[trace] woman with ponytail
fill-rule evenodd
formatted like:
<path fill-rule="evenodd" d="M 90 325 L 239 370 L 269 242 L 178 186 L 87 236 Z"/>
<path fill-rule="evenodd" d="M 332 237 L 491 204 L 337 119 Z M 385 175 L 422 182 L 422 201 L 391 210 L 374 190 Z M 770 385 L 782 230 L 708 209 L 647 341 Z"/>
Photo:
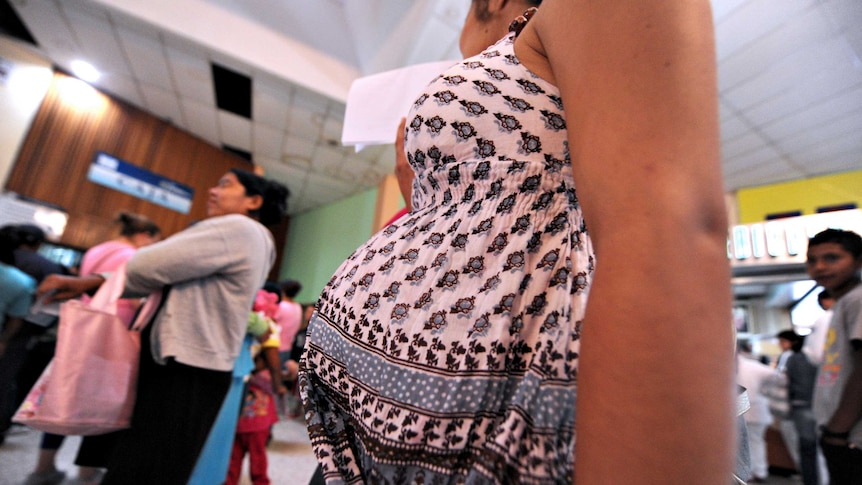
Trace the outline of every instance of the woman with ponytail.
<path fill-rule="evenodd" d="M 136 403 L 131 428 L 121 436 L 102 484 L 186 484 L 231 383 L 231 374 L 246 332 L 249 312 L 258 289 L 262 287 L 275 258 L 274 238 L 265 226 L 277 223 L 286 212 L 287 188 L 244 170 L 230 169 L 209 192 L 206 219 L 160 242 L 139 250 L 128 264 L 125 296 L 140 297 L 170 289 L 160 309 L 142 334 L 140 367 Z M 40 291 L 57 290 L 59 296 L 70 296 L 102 284 L 92 278 L 41 285 Z"/>

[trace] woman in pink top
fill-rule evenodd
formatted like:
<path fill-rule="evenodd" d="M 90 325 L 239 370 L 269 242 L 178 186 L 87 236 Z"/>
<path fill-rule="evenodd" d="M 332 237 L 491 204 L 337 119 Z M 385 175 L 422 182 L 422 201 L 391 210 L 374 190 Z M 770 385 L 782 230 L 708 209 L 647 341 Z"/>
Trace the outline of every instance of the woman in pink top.
<path fill-rule="evenodd" d="M 82 259 L 80 271 L 81 276 L 115 271 L 123 265 L 134 255 L 138 248 L 154 243 L 161 239 L 161 233 L 159 228 L 155 223 L 145 216 L 122 212 L 117 216 L 117 221 L 121 226 L 121 231 L 118 237 L 95 246 L 86 252 Z M 123 299 L 118 302 L 118 314 L 124 321 L 131 322 L 137 307 L 138 299 Z"/>
<path fill-rule="evenodd" d="M 153 221 L 143 215 L 121 212 L 115 221 L 120 225 L 120 232 L 118 237 L 94 246 L 84 254 L 80 269 L 81 276 L 115 271 L 125 264 L 135 253 L 138 248 L 154 243 L 161 238 L 161 231 Z M 109 452 L 113 445 L 113 434 L 99 436 L 85 437 L 80 446 L 76 462 L 80 467 L 78 477 L 82 483 L 98 483 L 100 476 L 98 467 L 103 467 Z M 64 472 L 56 469 L 55 457 L 65 437 L 44 432 L 36 467 L 25 483 L 60 483 L 65 476 Z M 130 324 L 139 305 L 139 299 L 120 299 L 117 305 L 118 316 Z"/>
<path fill-rule="evenodd" d="M 290 352 L 293 346 L 294 339 L 300 327 L 302 319 L 302 308 L 300 304 L 294 301 L 295 296 L 301 291 L 302 286 L 298 281 L 292 280 L 284 280 L 278 283 L 279 290 L 278 294 L 282 297 L 274 319 L 280 327 L 281 337 L 281 344 L 279 350 L 280 355 L 283 366 L 290 357 Z"/>

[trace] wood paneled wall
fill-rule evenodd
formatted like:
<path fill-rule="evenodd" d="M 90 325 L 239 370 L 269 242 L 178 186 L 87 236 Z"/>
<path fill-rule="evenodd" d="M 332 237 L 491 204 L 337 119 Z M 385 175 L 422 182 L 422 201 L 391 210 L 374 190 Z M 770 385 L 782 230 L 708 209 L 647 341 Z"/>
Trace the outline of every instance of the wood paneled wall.
<path fill-rule="evenodd" d="M 87 109 L 80 108 L 65 94 L 63 86 L 76 80 L 57 72 L 25 140 L 7 182 L 5 189 L 36 199 L 58 205 L 69 213 L 69 221 L 61 242 L 85 249 L 115 236 L 117 227 L 114 221 L 119 211 L 140 213 L 156 221 L 166 236 L 182 230 L 194 221 L 205 218 L 207 192 L 228 169 L 236 167 L 252 170 L 251 163 L 205 142 L 169 124 L 129 105 L 95 91 L 97 101 Z M 87 171 L 97 151 L 103 151 L 135 165 L 192 187 L 195 191 L 190 214 L 184 214 L 91 182 L 87 178 Z M 288 221 L 272 229 L 279 254 L 271 278 L 277 279 Z"/>

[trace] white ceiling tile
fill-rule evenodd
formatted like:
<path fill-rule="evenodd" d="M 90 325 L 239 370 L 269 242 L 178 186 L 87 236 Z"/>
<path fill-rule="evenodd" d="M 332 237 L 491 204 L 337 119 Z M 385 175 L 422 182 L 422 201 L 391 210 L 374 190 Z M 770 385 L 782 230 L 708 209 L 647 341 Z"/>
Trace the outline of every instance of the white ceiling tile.
<path fill-rule="evenodd" d="M 855 152 L 860 155 L 860 160 L 862 160 L 862 132 L 851 132 L 849 133 L 837 134 L 829 138 L 820 140 L 818 143 L 811 145 L 806 149 L 790 154 L 792 158 L 806 165 L 820 161 L 829 159 L 836 154 L 851 153 Z"/>
<path fill-rule="evenodd" d="M 255 79 L 253 83 L 252 106 L 253 119 L 257 122 L 263 123 L 281 130 L 285 130 L 287 125 L 288 114 L 291 103 L 291 91 L 286 92 L 259 80 Z"/>
<path fill-rule="evenodd" d="M 344 161 L 344 153 L 327 145 L 321 145 L 315 152 L 311 163 L 313 171 L 320 173 L 328 173 L 332 175 L 337 175 Z"/>
<path fill-rule="evenodd" d="M 831 77 L 834 72 L 847 64 L 846 56 L 834 54 L 846 41 L 837 36 L 820 42 L 811 44 L 810 48 L 802 49 L 773 64 L 753 78 L 746 81 L 729 90 L 725 90 L 722 94 L 736 109 L 743 110 L 759 103 L 765 98 L 776 96 L 791 90 L 803 80 L 820 74 L 827 73 L 826 77 Z"/>
<path fill-rule="evenodd" d="M 131 68 L 137 78 L 146 79 L 148 83 L 164 89 L 173 90 L 169 71 L 162 45 L 158 39 L 125 29 L 119 29 L 118 34 L 124 51 L 131 64 Z"/>
<path fill-rule="evenodd" d="M 747 134 L 752 130 L 750 123 L 743 119 L 737 116 L 733 116 L 722 120 L 720 127 L 721 137 L 725 143 Z"/>
<path fill-rule="evenodd" d="M 339 122 L 343 121 L 346 111 L 346 104 L 342 102 L 336 101 L 330 101 L 328 110 L 327 112 L 328 116 L 333 117 L 339 120 Z"/>
<path fill-rule="evenodd" d="M 713 17 L 716 24 L 722 22 L 724 18 L 743 5 L 752 0 L 711 0 Z"/>
<path fill-rule="evenodd" d="M 179 101 L 173 92 L 162 89 L 159 87 L 141 83 L 140 88 L 147 107 L 150 112 L 155 114 L 160 118 L 172 123 L 186 124 L 180 106 Z"/>
<path fill-rule="evenodd" d="M 743 112 L 745 118 L 759 125 L 769 123 L 805 110 L 811 107 L 828 100 L 845 92 L 854 91 L 860 84 L 860 77 L 862 73 L 856 73 L 851 70 L 843 73 L 829 72 L 821 72 L 807 79 L 802 79 L 790 90 L 778 96 L 773 97 Z"/>
<path fill-rule="evenodd" d="M 246 151 L 251 151 L 252 147 L 251 121 L 245 118 L 223 110 L 217 110 L 218 115 L 219 131 L 223 143 Z"/>
<path fill-rule="evenodd" d="M 287 155 L 282 155 L 281 162 L 283 166 L 293 169 L 302 171 L 306 173 L 312 172 L 312 164 L 311 159 L 303 159 L 294 157 Z"/>
<path fill-rule="evenodd" d="M 340 178 L 349 177 L 359 181 L 371 168 L 371 164 L 361 159 L 347 158 L 342 158 L 339 164 L 339 170 L 338 174 Z"/>
<path fill-rule="evenodd" d="M 394 170 L 395 162 L 395 152 L 394 145 L 385 145 L 380 155 L 374 164 L 381 170 L 386 173 L 390 173 Z"/>
<path fill-rule="evenodd" d="M 830 122 L 835 119 L 842 118 L 862 108 L 862 85 L 848 91 L 840 93 L 809 106 L 804 109 L 792 114 L 761 125 L 761 130 L 773 139 L 782 139 L 802 132 Z M 851 125 L 852 129 L 860 125 Z"/>
<path fill-rule="evenodd" d="M 762 137 L 759 133 L 752 131 L 748 132 L 734 139 L 726 141 L 722 146 L 722 153 L 724 158 L 732 159 L 740 155 L 753 152 L 769 144 L 767 140 Z"/>
<path fill-rule="evenodd" d="M 418 32 L 412 32 L 408 34 L 419 39 L 406 61 L 407 66 L 435 59 L 443 60 L 447 59 L 458 60 L 462 58 L 458 43 L 460 28 L 453 29 L 452 26 L 432 16 L 432 18 L 428 19 L 422 29 Z M 441 39 L 449 39 L 449 42 L 442 42 Z"/>
<path fill-rule="evenodd" d="M 119 41 L 112 26 L 104 17 L 100 18 L 84 15 L 80 12 L 69 12 L 67 7 L 67 17 L 81 47 L 86 54 L 85 60 L 89 62 L 99 71 L 105 73 L 112 73 L 127 76 L 131 75 L 128 62 L 119 45 Z"/>
<path fill-rule="evenodd" d="M 109 20 L 109 15 L 105 9 L 100 5 L 87 0 L 62 0 L 60 3 L 61 8 L 67 13 L 76 13 L 79 15 L 91 17 L 104 22 Z"/>
<path fill-rule="evenodd" d="M 285 166 L 278 161 L 267 157 L 255 158 L 255 164 L 263 168 L 265 177 L 269 179 L 278 181 L 286 186 L 290 192 L 288 202 L 289 206 L 296 202 L 302 189 L 305 186 L 306 172 L 290 167 Z"/>
<path fill-rule="evenodd" d="M 281 158 L 281 153 L 282 141 L 284 137 L 284 131 L 279 130 L 259 122 L 252 123 L 253 141 L 252 151 L 254 155 L 254 160 L 257 161 L 263 158 L 270 158 L 278 160 Z"/>
<path fill-rule="evenodd" d="M 315 144 L 320 137 L 322 128 L 321 124 L 325 113 L 311 111 L 295 103 L 291 107 L 288 119 L 287 131 L 294 136 L 305 140 L 306 143 L 311 142 Z"/>
<path fill-rule="evenodd" d="M 717 45 L 717 55 L 719 59 L 723 59 L 741 50 L 758 41 L 760 37 L 779 30 L 796 16 L 811 10 L 812 6 L 816 4 L 816 0 L 751 0 L 732 12 L 716 25 L 716 37 L 721 40 Z"/>
<path fill-rule="evenodd" d="M 336 179 L 325 175 L 313 172 L 309 172 L 307 175 L 306 186 L 307 191 L 312 190 L 325 197 L 330 193 L 344 193 L 352 190 L 353 182 Z"/>
<path fill-rule="evenodd" d="M 811 147 L 854 132 L 862 140 L 862 136 L 855 127 L 862 126 L 862 109 L 861 109 L 847 116 L 833 119 L 828 122 L 816 124 L 811 124 L 809 128 L 795 133 L 778 141 L 777 145 L 782 152 L 792 154 L 803 152 Z"/>
<path fill-rule="evenodd" d="M 99 89 L 103 90 L 108 93 L 124 101 L 145 110 L 145 103 L 138 85 L 132 78 L 120 75 L 107 73 L 100 77 L 98 83 Z"/>
<path fill-rule="evenodd" d="M 821 42 L 835 37 L 835 29 L 817 9 L 808 9 L 798 18 L 776 30 L 759 30 L 762 36 L 725 57 L 719 59 L 719 88 L 723 92 L 755 77 L 776 63 L 810 46 L 812 42 Z M 755 16 L 748 21 L 757 26 L 758 20 Z M 731 38 L 733 35 L 724 35 L 723 38 Z"/>
<path fill-rule="evenodd" d="M 190 98 L 202 103 L 215 105 L 215 97 L 210 64 L 206 59 L 171 47 L 166 49 L 166 53 L 169 69 L 173 80 L 173 84 L 180 95 L 184 97 Z"/>
<path fill-rule="evenodd" d="M 104 5 L 116 30 L 133 32 L 143 36 L 154 38 L 158 38 L 165 34 L 164 30 L 153 24 L 147 19 L 138 18 L 123 10 L 115 9 L 108 5 L 114 0 L 82 0 L 88 2 L 98 2 Z"/>
<path fill-rule="evenodd" d="M 367 146 L 357 153 L 351 146 L 348 156 L 351 158 L 360 158 L 369 163 L 376 163 L 384 151 L 394 151 L 394 145 L 377 145 L 373 146 Z"/>
<path fill-rule="evenodd" d="M 322 138 L 327 141 L 334 141 L 340 143 L 343 127 L 343 116 L 340 118 L 335 118 L 327 115 L 323 122 L 321 134 Z"/>
<path fill-rule="evenodd" d="M 800 178 L 804 175 L 797 172 L 784 171 L 780 169 L 774 170 L 766 170 L 755 173 L 744 173 L 725 176 L 724 182 L 726 190 L 730 191 L 736 188 L 742 188 L 763 186 L 776 183 L 787 182 Z M 774 168 L 772 167 L 765 167 L 768 169 Z"/>
<path fill-rule="evenodd" d="M 846 35 L 858 57 L 862 57 L 862 31 L 859 27 L 862 23 L 862 3 L 857 0 L 822 0 L 821 3 L 825 12 L 835 24 L 841 26 L 841 29 Z"/>
<path fill-rule="evenodd" d="M 219 130 L 217 122 L 217 112 L 216 108 L 209 104 L 200 103 L 191 98 L 181 98 L 180 102 L 189 131 L 217 147 L 221 147 L 221 143 L 219 137 Z"/>
<path fill-rule="evenodd" d="M 303 138 L 295 136 L 289 133 L 288 135 L 284 137 L 283 145 L 281 150 L 283 155 L 289 158 L 305 160 L 309 164 L 317 147 L 315 143 Z"/>
<path fill-rule="evenodd" d="M 303 111 L 325 115 L 327 112 L 330 104 L 329 99 L 306 89 L 298 88 L 295 91 L 292 99 L 294 108 L 299 109 Z"/>
<path fill-rule="evenodd" d="M 373 170 L 369 169 L 360 177 L 361 184 L 359 184 L 367 189 L 370 189 L 378 186 L 385 176 L 387 174 L 380 174 Z"/>
<path fill-rule="evenodd" d="M 298 167 L 285 164 L 279 160 L 273 159 L 265 156 L 256 162 L 261 165 L 266 169 L 267 173 L 279 174 L 288 178 L 289 186 L 293 192 L 303 185 L 309 172 L 307 168 Z M 278 178 L 284 180 L 280 176 Z"/>
<path fill-rule="evenodd" d="M 53 1 L 34 2 L 23 0 L 15 0 L 10 3 L 38 43 L 49 55 L 55 61 L 66 60 L 77 52 L 79 48 L 75 37 L 57 3 Z M 54 59 L 56 55 L 60 59 Z"/>
<path fill-rule="evenodd" d="M 167 50 L 175 50 L 195 57 L 208 64 L 209 60 L 212 56 L 212 49 L 208 47 L 195 42 L 192 40 L 183 36 L 182 33 L 178 33 L 171 31 L 159 30 L 159 37 Z"/>
<path fill-rule="evenodd" d="M 737 116 L 737 110 L 728 104 L 728 102 L 723 98 L 722 93 L 719 92 L 719 106 L 718 104 L 719 112 L 719 119 L 723 122 L 729 118 Z"/>
<path fill-rule="evenodd" d="M 740 184 L 744 187 L 758 186 L 776 182 L 787 181 L 805 177 L 806 173 L 797 167 L 783 161 L 776 161 L 762 165 L 747 167 L 743 170 L 725 175 L 725 179 Z"/>
<path fill-rule="evenodd" d="M 859 150 L 833 155 L 828 159 L 818 161 L 810 166 L 812 170 L 811 175 L 826 175 L 841 172 L 862 170 L 862 161 L 860 161 Z"/>
<path fill-rule="evenodd" d="M 734 173 L 752 167 L 761 166 L 766 164 L 783 162 L 783 155 L 773 146 L 768 145 L 758 148 L 757 150 L 738 155 L 734 157 L 723 156 L 723 167 L 725 173 Z"/>

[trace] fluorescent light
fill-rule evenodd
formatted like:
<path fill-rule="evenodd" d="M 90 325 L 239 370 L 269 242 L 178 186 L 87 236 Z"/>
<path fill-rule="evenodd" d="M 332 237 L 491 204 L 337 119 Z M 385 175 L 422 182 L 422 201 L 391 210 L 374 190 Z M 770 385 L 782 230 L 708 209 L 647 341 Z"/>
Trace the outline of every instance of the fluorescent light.
<path fill-rule="evenodd" d="M 103 109 L 106 104 L 106 98 L 94 88 L 80 79 L 73 77 L 61 77 L 57 84 L 57 89 L 64 101 L 77 109 L 85 111 L 93 111 L 99 109 Z"/>
<path fill-rule="evenodd" d="M 73 74 L 74 74 L 81 79 L 88 82 L 93 82 L 99 79 L 101 74 L 93 65 L 85 61 L 79 60 L 75 60 L 71 62 L 71 67 Z"/>

